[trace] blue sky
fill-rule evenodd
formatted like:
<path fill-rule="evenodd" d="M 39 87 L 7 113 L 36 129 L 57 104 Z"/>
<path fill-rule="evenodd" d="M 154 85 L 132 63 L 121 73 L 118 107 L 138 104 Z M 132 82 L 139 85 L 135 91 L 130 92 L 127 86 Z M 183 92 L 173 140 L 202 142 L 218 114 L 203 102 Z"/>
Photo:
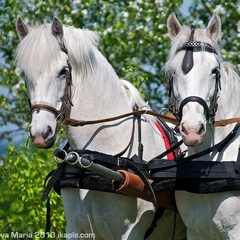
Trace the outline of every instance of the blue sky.
<path fill-rule="evenodd" d="M 184 0 L 184 2 L 181 7 L 181 9 L 180 9 L 184 17 L 188 16 L 189 15 L 189 11 L 188 11 L 190 4 L 191 6 L 192 0 Z"/>

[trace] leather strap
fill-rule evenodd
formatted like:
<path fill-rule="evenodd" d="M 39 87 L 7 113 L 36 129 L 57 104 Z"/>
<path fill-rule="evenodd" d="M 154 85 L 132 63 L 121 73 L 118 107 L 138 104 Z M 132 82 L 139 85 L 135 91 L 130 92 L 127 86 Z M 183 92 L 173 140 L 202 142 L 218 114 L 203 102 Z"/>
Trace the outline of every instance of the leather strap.
<path fill-rule="evenodd" d="M 196 102 L 198 103 L 203 107 L 206 114 L 206 119 L 209 120 L 209 110 L 207 104 L 205 100 L 197 96 L 189 96 L 182 100 L 182 101 L 179 108 L 179 117 L 181 120 L 182 116 L 182 112 L 183 108 L 187 103 L 192 102 Z"/>
<path fill-rule="evenodd" d="M 175 125 L 177 125 L 179 122 L 175 117 L 163 115 L 149 110 L 139 110 L 135 111 L 113 117 L 103 119 L 95 120 L 77 120 L 69 118 L 65 118 L 63 122 L 64 125 L 71 126 L 75 126 L 75 127 L 79 126 L 83 126 L 87 125 L 96 124 L 113 121 L 123 118 L 128 117 L 134 115 L 138 116 L 136 115 L 146 114 L 161 118 L 167 122 L 169 122 Z"/>
<path fill-rule="evenodd" d="M 59 111 L 53 107 L 49 105 L 45 104 L 35 104 L 31 106 L 31 114 L 35 111 L 39 112 L 39 111 L 43 109 L 44 110 L 48 111 L 52 113 L 57 117 L 60 113 L 60 111 Z"/>
<path fill-rule="evenodd" d="M 192 155 L 188 156 L 184 158 L 178 159 L 175 161 L 166 161 L 166 164 L 162 165 L 162 163 L 160 164 L 158 164 L 159 159 L 154 158 L 148 163 L 149 167 L 148 170 L 158 169 L 160 172 L 162 168 L 163 169 L 176 167 L 177 165 L 186 163 L 212 152 L 216 150 L 219 152 L 221 152 L 222 151 L 224 147 L 226 147 L 229 143 L 236 135 L 237 131 L 240 126 L 240 122 L 238 122 L 235 126 L 233 130 L 221 141 L 215 145 L 202 151 Z"/>
<path fill-rule="evenodd" d="M 240 117 L 235 117 L 237 118 L 224 119 L 220 119 L 222 120 L 215 121 L 213 125 L 216 127 L 222 126 L 220 127 L 235 123 L 240 122 Z"/>

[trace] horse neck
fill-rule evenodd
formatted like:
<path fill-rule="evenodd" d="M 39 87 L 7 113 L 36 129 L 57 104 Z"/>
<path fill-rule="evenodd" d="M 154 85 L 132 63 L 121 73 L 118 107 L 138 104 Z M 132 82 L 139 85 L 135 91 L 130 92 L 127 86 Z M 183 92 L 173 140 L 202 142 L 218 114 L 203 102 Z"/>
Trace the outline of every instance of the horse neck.
<path fill-rule="evenodd" d="M 126 96 L 122 91 L 120 85 L 119 80 L 115 72 L 111 66 L 107 61 L 97 49 L 95 49 L 95 58 L 98 60 L 94 64 L 92 71 L 87 71 L 83 74 L 78 68 L 73 69 L 73 99 L 72 99 L 74 107 L 71 108 L 70 117 L 76 118 L 95 119 L 99 118 L 112 117 L 113 115 L 120 114 L 131 111 L 132 110 L 130 106 L 127 101 Z M 82 65 L 82 70 L 84 67 Z"/>
<path fill-rule="evenodd" d="M 222 65 L 221 69 L 222 83 L 221 91 L 219 95 L 218 104 L 218 109 L 216 113 L 215 120 L 226 119 L 238 117 L 240 117 L 240 102 L 238 97 L 240 89 L 240 80 L 236 72 L 235 72 L 230 64 L 224 62 Z M 215 128 L 216 130 L 214 131 L 218 134 L 215 134 L 215 138 L 219 139 L 223 138 L 234 128 L 235 124 L 231 124 L 224 127 Z"/>
<path fill-rule="evenodd" d="M 74 119 L 89 120 L 103 119 L 119 115 L 127 112 L 131 112 L 132 110 L 128 100 L 127 95 L 121 88 L 120 82 L 115 72 L 107 61 L 96 48 L 94 51 L 95 60 L 92 71 L 85 71 L 84 74 L 80 70 L 84 68 L 84 66 L 80 69 L 73 66 L 72 82 L 73 86 L 73 93 L 72 100 L 73 106 L 69 109 L 70 117 Z M 97 124 L 93 125 L 75 128 L 67 128 L 67 132 L 71 147 L 80 149 L 85 148 L 92 150 L 99 151 L 111 154 L 114 154 L 122 150 L 129 140 L 132 126 L 132 121 L 127 121 L 126 123 L 113 127 L 101 128 L 101 125 L 110 125 L 114 123 L 104 123 L 100 125 Z M 122 132 L 122 136 L 120 136 L 119 132 Z M 125 134 L 124 127 L 127 129 Z"/>

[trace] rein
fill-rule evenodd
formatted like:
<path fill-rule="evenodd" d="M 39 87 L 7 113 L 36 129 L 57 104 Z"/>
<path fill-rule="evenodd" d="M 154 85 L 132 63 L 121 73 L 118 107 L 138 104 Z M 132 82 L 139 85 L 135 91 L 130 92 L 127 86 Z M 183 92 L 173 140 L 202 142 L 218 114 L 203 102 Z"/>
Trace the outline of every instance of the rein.
<path fill-rule="evenodd" d="M 113 117 L 103 119 L 93 120 L 77 120 L 69 118 L 65 118 L 62 122 L 62 124 L 69 126 L 77 127 L 78 126 L 83 126 L 87 125 L 96 124 L 113 121 L 123 118 L 128 117 L 134 115 L 136 116 L 146 114 L 161 118 L 167 122 L 169 122 L 175 125 L 176 125 L 179 123 L 177 119 L 175 117 L 163 115 L 150 110 L 134 110 L 134 111 L 124 114 Z"/>
<path fill-rule="evenodd" d="M 161 118 L 162 119 L 167 122 L 171 123 L 177 126 L 178 125 L 180 121 L 174 116 L 170 114 L 165 115 L 149 110 L 134 110 L 134 111 L 124 114 L 113 117 L 103 119 L 91 120 L 78 120 L 70 118 L 65 118 L 62 122 L 63 125 L 75 127 L 89 125 L 96 124 L 113 121 L 123 118 L 135 115 L 135 116 L 140 115 L 146 114 Z M 213 122 L 213 126 L 216 127 L 223 127 L 227 125 L 235 123 L 240 122 L 240 117 L 236 117 L 234 118 L 224 119 L 218 120 Z"/>

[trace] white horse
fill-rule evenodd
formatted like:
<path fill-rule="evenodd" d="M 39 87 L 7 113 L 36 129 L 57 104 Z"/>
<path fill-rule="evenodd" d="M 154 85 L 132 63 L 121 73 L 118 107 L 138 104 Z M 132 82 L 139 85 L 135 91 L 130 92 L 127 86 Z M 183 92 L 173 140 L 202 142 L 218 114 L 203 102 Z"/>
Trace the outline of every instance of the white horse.
<path fill-rule="evenodd" d="M 221 21 L 218 15 L 214 14 L 208 24 L 206 29 L 194 29 L 194 26 L 188 27 L 182 27 L 173 12 L 169 17 L 167 22 L 168 30 L 172 42 L 168 60 L 165 66 L 166 71 L 170 73 L 170 85 L 172 108 L 173 111 L 180 121 L 179 129 L 185 143 L 188 147 L 189 155 L 201 152 L 203 150 L 215 145 L 225 138 L 233 129 L 236 123 L 234 123 L 224 126 L 213 126 L 213 119 L 217 120 L 233 118 L 240 116 L 240 103 L 239 99 L 240 85 L 240 79 L 229 63 L 223 62 L 220 54 L 218 42 L 221 36 Z M 184 191 L 177 191 L 175 195 L 179 212 L 187 228 L 187 238 L 190 239 L 240 239 L 240 190 L 230 190 L 225 192 L 220 192 L 208 194 L 197 194 Z M 198 158 L 198 160 L 207 161 L 237 161 L 238 150 L 240 142 L 239 133 L 239 129 L 234 137 L 220 152 L 214 151 Z"/>
<path fill-rule="evenodd" d="M 61 119 L 63 114 L 70 118 L 77 119 L 91 120 L 107 118 L 133 111 L 135 103 L 141 108 L 149 108 L 140 98 L 139 93 L 128 83 L 120 80 L 111 66 L 97 48 L 98 37 L 93 31 L 78 29 L 73 27 L 63 26 L 59 19 L 54 18 L 53 23 L 29 28 L 19 17 L 17 21 L 17 31 L 21 40 L 16 53 L 16 61 L 17 65 L 25 76 L 28 95 L 32 109 L 32 118 L 29 131 L 32 141 L 35 146 L 44 148 L 51 147 L 55 141 L 57 125 L 57 120 Z M 126 239 L 137 240 L 144 239 L 144 235 L 153 218 L 156 209 L 151 202 L 118 194 L 71 188 L 63 188 L 61 193 L 67 224 L 67 233 L 83 234 L 80 239 L 87 235 L 86 239 Z M 112 155 L 119 153 L 126 147 L 131 137 L 132 127 L 132 117 L 107 123 L 81 127 L 66 127 L 67 137 L 72 149 L 85 149 L 97 151 Z M 144 146 L 143 159 L 149 160 L 165 150 L 165 146 L 162 136 L 158 131 L 155 125 L 156 118 L 143 115 L 142 120 L 142 142 Z M 159 238 L 164 239 L 171 239 L 174 231 L 174 213 L 166 209 L 156 229 L 149 239 Z M 185 227 L 177 214 L 175 239 L 183 239 L 185 234 Z M 131 145 L 126 152 L 124 156 L 131 156 L 138 153 L 137 132 Z M 78 239 L 75 234 L 72 238 L 68 235 L 70 239 Z M 72 74 L 72 82 L 69 80 Z"/>

